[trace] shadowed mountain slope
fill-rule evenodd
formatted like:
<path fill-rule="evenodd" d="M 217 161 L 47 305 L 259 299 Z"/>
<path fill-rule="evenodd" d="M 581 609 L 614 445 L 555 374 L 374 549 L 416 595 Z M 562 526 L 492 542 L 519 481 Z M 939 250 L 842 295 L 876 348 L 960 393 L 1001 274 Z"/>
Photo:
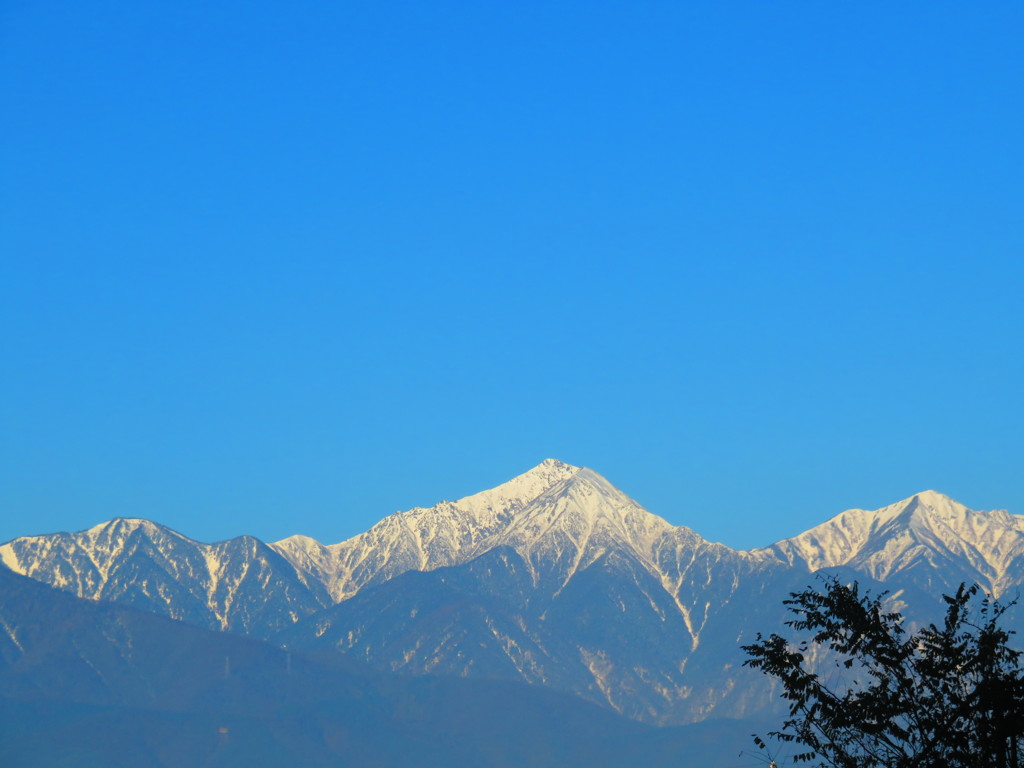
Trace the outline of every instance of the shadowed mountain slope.
<path fill-rule="evenodd" d="M 976 512 L 936 492 L 924 492 L 878 511 L 850 510 L 798 536 L 758 550 L 736 551 L 650 513 L 594 471 L 549 460 L 490 491 L 388 516 L 365 533 L 329 546 L 299 535 L 268 545 L 248 536 L 206 545 L 144 520 L 116 520 L 79 533 L 24 537 L 0 546 L 0 559 L 15 570 L 76 595 L 124 604 L 210 628 L 230 630 L 303 648 L 339 650 L 381 670 L 460 677 L 518 680 L 570 692 L 638 720 L 661 724 L 694 722 L 711 717 L 745 717 L 765 707 L 771 696 L 742 665 L 741 643 L 778 625 L 787 593 L 807 586 L 812 572 L 832 568 L 891 590 L 893 605 L 914 617 L 917 603 L 928 604 L 963 581 L 976 582 L 995 594 L 1012 594 L 1024 579 L 1024 522 L 1005 512 Z"/>
<path fill-rule="evenodd" d="M 130 609 L 80 600 L 0 568 L 0 760 L 4 765 L 155 768 L 206 766 L 503 766 L 620 766 L 641 753 L 655 766 L 677 765 L 680 754 L 693 753 L 686 730 L 659 732 L 574 698 L 522 684 L 429 677 L 409 678 L 370 672 L 333 654 L 319 658 L 287 651 L 262 642 L 207 630 Z"/>

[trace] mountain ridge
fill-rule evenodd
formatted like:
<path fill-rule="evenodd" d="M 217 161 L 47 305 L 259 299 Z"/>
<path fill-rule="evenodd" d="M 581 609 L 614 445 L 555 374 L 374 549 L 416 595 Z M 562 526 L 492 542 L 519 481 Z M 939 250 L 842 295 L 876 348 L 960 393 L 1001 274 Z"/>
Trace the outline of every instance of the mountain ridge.
<path fill-rule="evenodd" d="M 226 630 L 313 650 L 330 649 L 355 656 L 381 670 L 463 677 L 490 676 L 556 687 L 635 718 L 660 724 L 693 722 L 708 717 L 743 717 L 770 699 L 743 665 L 738 645 L 752 630 L 780 626 L 782 600 L 818 570 L 836 571 L 895 592 L 907 607 L 923 596 L 949 592 L 962 581 L 979 582 L 991 592 L 1005 594 L 1024 580 L 1024 519 L 1004 511 L 974 511 L 938 492 L 924 491 L 877 510 L 847 510 L 794 537 L 754 550 L 735 550 L 649 512 L 595 471 L 550 459 L 496 487 L 460 499 L 389 515 L 361 534 L 331 545 L 298 534 L 269 544 L 247 535 L 208 545 L 141 518 L 119 518 L 80 532 L 25 537 L 0 545 L 0 557 L 16 571 L 82 597 L 116 602 L 214 629 Z"/>
<path fill-rule="evenodd" d="M 793 537 L 754 551 L 773 555 L 791 566 L 801 561 L 811 572 L 824 568 L 847 566 L 883 582 L 896 571 L 907 571 L 923 561 L 930 568 L 941 569 L 958 560 L 966 560 L 977 573 L 979 583 L 996 598 L 1020 584 L 1024 562 L 1024 518 L 1002 510 L 980 511 L 971 509 L 942 493 L 926 490 L 874 511 L 859 509 L 846 510 L 827 521 Z"/>
<path fill-rule="evenodd" d="M 250 638 L 208 630 L 121 606 L 84 600 L 0 567 L 0 764 L 30 768 L 60 766 L 130 766 L 134 768 L 251 767 L 369 765 L 394 768 L 416 764 L 425 768 L 530 765 L 564 768 L 573 765 L 619 766 L 639 747 L 650 758 L 645 764 L 669 767 L 692 740 L 688 731 L 660 732 L 559 692 L 510 682 L 424 678 L 382 674 L 336 656 L 307 655 Z M 713 756 L 726 751 L 705 748 Z"/>
<path fill-rule="evenodd" d="M 304 576 L 328 585 L 328 591 L 336 603 L 349 598 L 363 587 L 407 570 L 423 570 L 465 561 L 482 552 L 482 544 L 527 504 L 557 482 L 568 479 L 581 469 L 553 459 L 547 459 L 535 467 L 494 488 L 452 501 L 443 501 L 429 508 L 418 507 L 387 516 L 365 532 L 338 543 L 326 545 L 308 537 L 292 536 L 269 545 L 292 563 Z"/>
<path fill-rule="evenodd" d="M 289 562 L 253 536 L 241 536 L 210 544 L 199 542 L 162 525 L 139 518 L 116 518 L 80 532 L 22 537 L 0 546 L 0 557 L 10 570 L 87 599 L 117 602 L 209 628 L 238 630 L 262 636 L 326 605 L 328 601 L 324 588 L 302 584 Z M 279 601 L 268 605 L 263 598 L 269 586 L 279 594 Z"/>
<path fill-rule="evenodd" d="M 688 526 L 673 525 L 643 508 L 593 470 L 549 459 L 498 486 L 459 499 L 388 515 L 365 532 L 331 545 L 299 533 L 268 544 L 247 535 L 208 544 L 144 518 L 119 517 L 78 532 L 22 536 L 0 545 L 0 560 L 11 569 L 90 599 L 105 599 L 111 564 L 118 554 L 114 539 L 124 540 L 137 531 L 156 543 L 175 541 L 194 551 L 185 562 L 203 584 L 192 590 L 222 629 L 232 627 L 228 609 L 233 593 L 230 576 L 224 581 L 223 556 L 225 548 L 265 547 L 285 559 L 317 608 L 344 601 L 365 588 L 410 570 L 427 570 L 463 563 L 495 547 L 510 546 L 520 552 L 532 570 L 558 562 L 563 583 L 610 546 L 628 549 L 673 594 L 681 565 L 671 552 L 704 548 L 757 564 L 771 560 L 812 571 L 846 564 L 879 580 L 925 556 L 932 566 L 958 555 L 969 560 L 988 590 L 1001 595 L 1020 582 L 1017 565 L 1024 562 L 1024 518 L 1002 510 L 974 511 L 938 491 L 923 491 L 877 510 L 849 509 L 801 533 L 764 547 L 742 550 L 706 540 Z M 557 498 L 566 493 L 577 496 L 571 505 Z M 267 552 L 248 554 L 266 561 Z M 942 551 L 937 558 L 928 554 L 929 548 Z M 930 514 L 911 515 L 915 507 Z M 66 560 L 79 554 L 77 566 Z M 164 568 L 176 578 L 175 567 Z M 591 507 L 581 497 L 597 501 Z"/>

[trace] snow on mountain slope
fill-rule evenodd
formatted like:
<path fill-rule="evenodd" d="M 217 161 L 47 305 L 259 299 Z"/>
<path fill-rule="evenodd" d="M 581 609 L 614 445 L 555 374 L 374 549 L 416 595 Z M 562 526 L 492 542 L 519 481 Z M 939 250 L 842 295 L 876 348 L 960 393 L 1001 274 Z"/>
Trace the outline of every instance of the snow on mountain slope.
<path fill-rule="evenodd" d="M 596 472 L 548 459 L 529 471 L 496 488 L 460 500 L 393 514 L 366 532 L 344 542 L 326 546 L 308 537 L 296 536 L 269 545 L 291 562 L 305 582 L 323 584 L 335 602 L 343 602 L 367 586 L 378 584 L 411 570 L 426 571 L 465 563 L 498 547 L 509 547 L 523 557 L 535 587 L 556 595 L 579 573 L 610 553 L 625 557 L 654 577 L 671 597 L 684 619 L 693 647 L 712 609 L 711 600 L 724 600 L 736 587 L 735 573 L 763 568 L 764 556 L 737 552 L 723 545 L 707 542 L 689 528 L 674 526 L 643 508 Z M 732 573 L 724 590 L 708 590 L 709 574 L 719 566 Z M 696 587 L 688 582 L 696 573 L 701 580 Z"/>
<path fill-rule="evenodd" d="M 586 468 L 548 489 L 531 503 L 491 542 L 490 546 L 508 546 L 516 550 L 533 569 L 535 584 L 541 573 L 559 580 L 562 587 L 575 574 L 609 551 L 619 551 L 633 556 L 651 571 L 655 570 L 653 558 L 654 541 L 673 527 L 661 518 L 649 513 L 595 472 Z"/>
<path fill-rule="evenodd" d="M 77 533 L 63 533 L 18 538 L 0 546 L 0 558 L 13 571 L 87 599 L 117 602 L 215 629 L 227 629 L 263 635 L 323 607 L 329 601 L 324 589 L 316 584 L 312 589 L 301 583 L 291 566 L 275 552 L 253 537 L 244 536 L 213 544 L 200 543 L 165 527 L 145 520 L 118 518 Z"/>
<path fill-rule="evenodd" d="M 77 533 L 62 533 L 18 538 L 0 546 L 0 557 L 14 571 L 89 599 L 101 600 L 111 571 L 142 537 L 147 539 L 165 552 L 174 552 L 178 555 L 166 563 L 172 576 L 191 574 L 200 568 L 201 556 L 193 545 L 198 544 L 168 528 L 141 519 L 118 518 Z"/>
<path fill-rule="evenodd" d="M 288 634 L 287 642 L 326 644 L 392 669 L 436 673 L 439 668 L 461 675 L 510 667 L 525 680 L 560 685 L 618 708 L 656 719 L 678 701 L 686 660 L 699 646 L 707 625 L 744 589 L 759 590 L 782 565 L 773 558 L 743 553 L 706 541 L 689 528 L 673 525 L 646 510 L 594 471 L 547 461 L 492 492 L 392 516 L 355 539 L 328 547 L 297 537 L 273 545 L 310 578 L 324 579 L 339 603 Z M 350 602 L 361 588 L 400 577 L 400 590 L 379 589 Z M 460 616 L 479 630 L 469 642 L 466 628 L 452 620 Z M 618 703 L 618 687 L 631 690 L 637 701 Z M 413 570 L 437 573 L 428 580 L 406 577 Z M 509 584 L 519 583 L 523 573 L 529 588 L 510 589 Z M 452 648 L 453 638 L 464 638 L 465 649 Z"/>
<path fill-rule="evenodd" d="M 933 596 L 960 582 L 989 579 L 999 589 L 1020 576 L 1021 520 L 1005 513 L 977 513 L 939 494 L 925 493 L 873 513 L 857 509 L 777 546 L 743 553 L 706 540 L 685 526 L 674 526 L 648 512 L 592 470 L 572 468 L 572 473 L 551 483 L 532 499 L 501 508 L 508 513 L 480 514 L 460 501 L 406 514 L 438 536 L 411 536 L 402 515 L 393 516 L 367 534 L 340 545 L 355 562 L 371 561 L 375 575 L 365 585 L 396 579 L 393 583 L 337 605 L 289 631 L 288 644 L 332 647 L 385 668 L 419 674 L 508 675 L 565 689 L 634 717 L 655 722 L 684 722 L 709 716 L 740 716 L 765 704 L 768 694 L 743 676 L 740 638 L 782 620 L 782 598 L 805 585 L 806 571 L 845 566 L 900 589 Z M 422 541 L 444 543 L 432 551 Z M 461 530 L 468 542 L 457 546 Z"/>
<path fill-rule="evenodd" d="M 556 596 L 577 575 L 609 554 L 624 558 L 654 577 L 676 605 L 695 649 L 716 607 L 730 600 L 741 581 L 763 579 L 769 569 L 797 566 L 811 570 L 846 565 L 881 581 L 910 572 L 927 588 L 977 580 L 998 595 L 1024 582 L 1024 518 L 1002 512 L 975 512 L 941 494 L 928 491 L 876 511 L 850 510 L 798 536 L 759 550 L 740 552 L 704 539 L 686 526 L 674 526 L 648 512 L 594 471 L 549 459 L 498 487 L 460 499 L 389 515 L 367 531 L 339 544 L 325 545 L 309 537 L 296 536 L 268 545 L 246 536 L 212 545 L 196 542 L 169 529 L 141 519 L 117 519 L 81 532 L 19 538 L 0 547 L 0 560 L 11 569 L 86 598 L 123 602 L 216 628 L 265 633 L 271 625 L 285 624 L 403 573 L 459 565 L 501 546 L 521 555 L 535 585 Z"/>
<path fill-rule="evenodd" d="M 268 545 L 247 536 L 204 545 L 145 519 L 117 519 L 81 532 L 24 537 L 0 546 L 0 561 L 13 570 L 82 597 L 117 602 L 200 625 L 352 653 L 382 668 L 417 673 L 511 677 L 568 690 L 634 717 L 655 722 L 687 722 L 709 716 L 737 717 L 765 703 L 767 692 L 750 684 L 737 646 L 753 632 L 781 622 L 784 595 L 807 584 L 807 572 L 843 566 L 915 599 L 947 592 L 962 581 L 979 581 L 992 593 L 1003 594 L 1024 582 L 1024 518 L 1002 512 L 976 512 L 938 493 L 926 492 L 876 511 L 850 510 L 806 532 L 766 548 L 743 552 L 704 539 L 688 527 L 672 525 L 642 507 L 595 472 L 550 459 L 492 490 L 387 516 L 368 531 L 330 546 L 299 535 Z"/>
<path fill-rule="evenodd" d="M 900 573 L 919 571 L 930 579 L 943 572 L 949 573 L 949 582 L 962 578 L 979 581 L 986 590 L 998 596 L 1024 582 L 1024 517 L 1010 514 L 1004 510 L 975 511 L 936 491 L 925 491 L 875 511 L 854 509 L 843 512 L 830 520 L 793 538 L 781 541 L 758 552 L 770 553 L 789 565 L 802 564 L 812 571 L 827 567 L 848 566 L 883 582 Z"/>
<path fill-rule="evenodd" d="M 355 595 L 283 632 L 279 639 L 290 647 L 333 648 L 381 668 L 417 674 L 504 677 L 560 688 L 605 705 L 631 717 L 656 722 L 687 722 L 707 715 L 722 702 L 721 681 L 743 662 L 736 641 L 736 610 L 747 618 L 754 612 L 747 595 L 771 594 L 764 602 L 777 610 L 786 592 L 777 588 L 776 574 L 787 569 L 775 559 L 737 552 L 723 545 L 707 542 L 689 528 L 674 526 L 647 511 L 592 470 L 576 470 L 506 515 L 488 516 L 472 546 L 446 551 L 447 561 L 421 567 L 406 560 L 403 573 L 390 561 L 387 582 Z M 399 550 L 383 537 L 396 535 L 403 546 L 408 540 L 400 527 L 382 527 L 373 546 L 388 553 Z M 702 672 L 689 673 L 694 658 Z"/>
<path fill-rule="evenodd" d="M 444 501 L 430 508 L 416 508 L 388 516 L 365 532 L 338 544 L 324 545 L 306 536 L 293 536 L 269 545 L 294 566 L 305 582 L 324 584 L 335 603 L 347 599 L 367 585 L 379 583 L 409 570 L 429 570 L 465 562 L 493 547 L 495 536 L 505 529 L 522 510 L 551 487 L 576 475 L 581 469 L 549 458 L 532 469 L 493 489 L 481 492 L 456 501 Z"/>

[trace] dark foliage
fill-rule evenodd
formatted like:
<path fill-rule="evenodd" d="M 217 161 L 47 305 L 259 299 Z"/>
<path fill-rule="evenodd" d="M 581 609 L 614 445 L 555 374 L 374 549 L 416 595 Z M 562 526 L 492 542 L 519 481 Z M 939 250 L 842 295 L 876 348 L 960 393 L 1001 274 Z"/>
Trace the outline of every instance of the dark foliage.
<path fill-rule="evenodd" d="M 946 615 L 942 626 L 930 625 L 910 634 L 904 627 L 902 615 L 885 609 L 885 595 L 861 594 L 857 583 L 844 584 L 835 578 L 825 578 L 823 588 L 794 593 L 784 602 L 795 618 L 785 623 L 805 636 L 795 643 L 775 634 L 743 647 L 749 657 L 745 664 L 779 680 L 790 715 L 771 737 L 798 750 L 792 760 L 832 768 L 1018 768 L 1024 765 L 1020 744 L 1024 731 L 1024 683 L 1019 665 L 1020 653 L 1008 646 L 1010 634 L 999 625 L 1008 606 L 978 595 L 978 588 L 961 585 L 954 596 L 945 596 Z M 768 749 L 764 739 L 754 736 L 759 748 Z"/>

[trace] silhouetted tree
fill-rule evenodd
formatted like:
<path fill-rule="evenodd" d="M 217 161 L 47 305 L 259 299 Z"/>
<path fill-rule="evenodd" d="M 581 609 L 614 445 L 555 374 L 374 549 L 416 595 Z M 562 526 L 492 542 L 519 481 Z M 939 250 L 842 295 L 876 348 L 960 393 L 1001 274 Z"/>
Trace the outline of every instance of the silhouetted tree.
<path fill-rule="evenodd" d="M 885 594 L 860 593 L 858 583 L 844 584 L 835 578 L 825 578 L 823 589 L 793 593 L 784 603 L 796 617 L 785 623 L 806 636 L 794 644 L 776 633 L 743 647 L 749 657 L 744 664 L 780 680 L 790 715 L 770 737 L 800 750 L 792 760 L 833 768 L 1009 768 L 1024 766 L 1020 744 L 1024 731 L 1024 684 L 1019 666 L 1020 652 L 1007 647 L 1010 634 L 998 625 L 1008 606 L 986 597 L 978 599 L 978 587 L 961 585 L 954 596 L 944 596 L 947 609 L 943 626 L 930 625 L 908 634 L 900 614 L 884 609 Z M 765 740 L 755 735 L 755 744 L 766 750 Z"/>

